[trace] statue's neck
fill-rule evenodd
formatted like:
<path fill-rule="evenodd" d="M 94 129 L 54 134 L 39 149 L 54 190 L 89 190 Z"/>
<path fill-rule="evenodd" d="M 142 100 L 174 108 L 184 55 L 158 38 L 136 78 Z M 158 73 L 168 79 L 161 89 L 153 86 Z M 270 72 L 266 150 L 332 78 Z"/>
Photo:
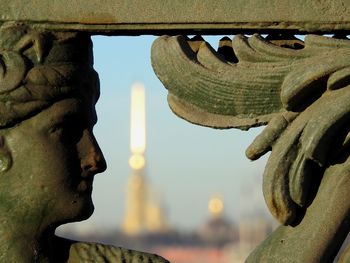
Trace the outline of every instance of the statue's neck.
<path fill-rule="evenodd" d="M 41 262 L 39 263 L 49 262 L 47 255 L 50 255 L 53 246 L 47 245 L 52 243 L 51 239 L 53 238 L 51 234 L 43 233 L 38 232 L 38 228 L 34 229 L 31 227 L 25 228 L 20 224 L 6 224 L 6 221 L 2 221 L 4 222 L 0 225 L 0 262 L 17 262 L 26 263 Z"/>

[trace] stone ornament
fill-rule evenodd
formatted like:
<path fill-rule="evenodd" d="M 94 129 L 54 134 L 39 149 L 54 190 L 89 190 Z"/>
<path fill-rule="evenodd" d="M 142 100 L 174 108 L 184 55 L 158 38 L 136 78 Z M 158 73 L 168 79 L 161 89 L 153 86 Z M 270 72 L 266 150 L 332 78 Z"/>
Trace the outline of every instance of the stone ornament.
<path fill-rule="evenodd" d="M 332 262 L 350 229 L 350 206 L 348 190 L 350 186 L 349 153 L 350 89 L 350 42 L 347 38 L 342 39 L 308 34 L 303 42 L 289 35 L 269 35 L 265 38 L 256 34 L 250 37 L 238 35 L 231 41 L 227 38 L 220 40 L 218 52 L 202 39 L 197 37 L 191 39 L 181 36 L 162 36 L 154 42 L 152 49 L 152 64 L 155 72 L 169 92 L 168 101 L 175 114 L 193 123 L 214 128 L 238 128 L 244 130 L 257 126 L 267 125 L 263 131 L 246 150 L 247 157 L 254 160 L 271 151 L 263 177 L 263 191 L 266 203 L 271 213 L 282 225 L 250 255 L 246 262 L 291 262 L 291 258 L 297 262 Z M 342 262 L 347 262 L 345 254 Z"/>

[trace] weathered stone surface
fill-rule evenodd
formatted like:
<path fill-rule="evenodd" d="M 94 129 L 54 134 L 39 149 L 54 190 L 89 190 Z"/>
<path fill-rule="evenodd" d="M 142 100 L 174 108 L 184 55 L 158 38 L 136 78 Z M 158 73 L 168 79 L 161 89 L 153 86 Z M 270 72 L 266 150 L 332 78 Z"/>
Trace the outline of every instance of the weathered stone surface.
<path fill-rule="evenodd" d="M 204 1 L 198 0 L 178 1 L 166 0 L 162 1 L 152 0 L 145 1 L 139 0 L 120 1 L 116 0 L 77 0 L 73 1 L 65 0 L 48 1 L 44 0 L 31 1 L 27 0 L 1 0 L 0 21 L 25 21 L 40 27 L 55 29 L 84 30 L 104 33 L 108 32 L 126 34 L 170 32 L 174 30 L 186 30 L 193 33 L 199 30 L 210 32 L 214 29 L 216 34 L 220 31 L 233 32 L 237 30 L 277 29 L 303 31 L 307 32 L 341 30 L 350 30 L 350 17 L 349 0 L 325 0 L 321 1 L 309 0 L 266 0 L 262 1 L 252 0 L 208 0 Z"/>
<path fill-rule="evenodd" d="M 292 226 L 281 226 L 258 247 L 253 252 L 247 259 L 246 263 L 257 263 L 264 262 L 279 263 L 302 262 L 315 263 L 332 262 L 338 251 L 350 228 L 350 211 L 349 194 L 350 182 L 349 157 L 345 160 L 338 160 L 338 163 L 328 166 L 325 172 L 316 196 L 300 221 L 301 222 Z M 349 254 L 344 254 L 343 259 L 338 262 L 349 263 Z M 320 179 L 320 174 L 312 172 L 307 176 L 317 177 L 312 180 Z M 341 157 L 348 156 L 349 151 Z"/>
<path fill-rule="evenodd" d="M 248 258 L 248 262 L 331 262 L 350 228 L 349 184 L 350 108 L 350 40 L 313 36 L 307 37 L 305 44 L 290 38 L 291 33 L 337 33 L 337 38 L 343 38 L 350 33 L 350 0 L 236 0 L 140 1 L 92 0 L 58 1 L 1 0 L 0 21 L 2 25 L 0 32 L 0 120 L 1 230 L 0 262 L 73 262 L 103 260 L 114 261 L 117 256 L 124 262 L 167 262 L 160 257 L 107 246 L 73 242 L 53 236 L 55 227 L 61 223 L 85 219 L 92 213 L 91 188 L 93 176 L 105 169 L 103 156 L 92 134 L 95 116 L 94 104 L 98 96 L 98 79 L 92 67 L 90 34 L 124 35 L 176 33 L 187 34 L 257 33 L 269 32 L 268 42 L 256 36 L 251 38 L 237 37 L 232 46 L 230 40 L 222 40 L 218 54 L 200 40 L 189 42 L 183 37 L 171 38 L 165 37 L 156 43 L 153 62 L 157 74 L 170 91 L 169 100 L 171 107 L 179 116 L 199 124 L 219 128 L 235 127 L 245 129 L 259 125 L 268 125 L 247 150 L 247 156 L 254 160 L 273 149 L 264 174 L 263 192 L 268 206 L 272 214 L 283 224 Z M 349 249 L 342 257 L 343 262 L 349 260 Z M 73 31 L 74 33 L 53 33 L 57 30 Z M 75 31 L 87 31 L 89 34 L 76 34 Z"/>
<path fill-rule="evenodd" d="M 348 57 L 350 53 L 350 40 L 336 39 L 312 35 L 306 37 L 305 44 L 298 40 L 292 38 L 280 43 L 270 36 L 265 39 L 257 35 L 247 38 L 238 34 L 232 41 L 225 40 L 227 49 L 236 57 L 231 59 L 221 52 L 217 52 L 204 41 L 187 39 L 182 36 L 162 36 L 154 42 L 152 49 L 152 65 L 158 77 L 169 91 L 169 104 L 173 111 L 182 118 L 197 124 L 218 128 L 238 128 L 245 129 L 267 123 L 272 118 L 286 110 L 300 112 L 309 98 L 321 94 L 326 86 L 330 89 L 335 89 L 347 82 L 349 64 Z M 228 60 L 238 60 L 236 64 Z M 325 61 L 320 65 L 319 61 Z"/>
<path fill-rule="evenodd" d="M 231 42 L 227 39 L 222 40 L 220 47 L 225 43 L 228 52 L 215 51 L 205 42 L 197 37 L 193 41 L 180 36 L 173 37 L 164 36 L 155 41 L 152 48 L 152 64 L 157 75 L 169 92 L 169 104 L 173 111 L 181 117 L 196 124 L 218 128 L 235 128 L 246 129 L 267 122 L 267 126 L 246 151 L 248 158 L 254 160 L 272 149 L 263 177 L 263 191 L 266 203 L 271 212 L 282 225 L 249 256 L 247 262 L 306 262 L 311 263 L 332 262 L 350 229 L 350 205 L 348 192 L 350 185 L 350 168 L 349 163 L 350 130 L 349 126 L 350 116 L 350 40 L 313 35 L 306 36 L 304 44 L 291 36 L 275 35 L 268 35 L 265 39 L 255 35 L 249 38 L 238 35 Z M 343 258 L 349 257 L 345 253 Z"/>
<path fill-rule="evenodd" d="M 89 34 L 72 32 L 40 32 L 26 26 L 8 23 L 0 27 L 0 213 L 0 262 L 16 262 L 27 263 L 40 262 L 71 263 L 86 262 L 169 262 L 158 256 L 105 245 L 78 243 L 55 236 L 55 228 L 62 224 L 86 219 L 93 213 L 94 207 L 91 196 L 94 176 L 106 169 L 105 160 L 92 131 L 96 120 L 95 104 L 99 96 L 99 77 L 93 68 L 92 45 Z"/>
<path fill-rule="evenodd" d="M 106 245 L 93 243 L 79 242 L 71 245 L 70 250 L 70 255 L 69 259 L 66 263 L 80 263 L 93 262 L 116 263 L 166 263 L 170 262 L 159 256 L 143 252 L 140 252 L 119 247 L 115 247 Z"/>

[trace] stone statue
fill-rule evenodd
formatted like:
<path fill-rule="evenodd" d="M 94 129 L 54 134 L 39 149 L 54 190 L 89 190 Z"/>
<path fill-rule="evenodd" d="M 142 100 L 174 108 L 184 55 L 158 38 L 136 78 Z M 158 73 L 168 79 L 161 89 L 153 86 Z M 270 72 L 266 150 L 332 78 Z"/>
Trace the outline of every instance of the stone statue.
<path fill-rule="evenodd" d="M 102 172 L 106 169 L 106 163 L 92 131 L 96 119 L 95 104 L 99 96 L 99 78 L 93 67 L 92 44 L 89 36 L 83 33 L 39 32 L 20 24 L 10 23 L 1 25 L 0 33 L 0 212 L 0 262 L 168 262 L 158 256 L 100 244 L 82 243 L 61 238 L 54 235 L 55 227 L 65 223 L 87 219 L 93 212 L 94 208 L 91 197 L 93 179 L 95 174 Z"/>

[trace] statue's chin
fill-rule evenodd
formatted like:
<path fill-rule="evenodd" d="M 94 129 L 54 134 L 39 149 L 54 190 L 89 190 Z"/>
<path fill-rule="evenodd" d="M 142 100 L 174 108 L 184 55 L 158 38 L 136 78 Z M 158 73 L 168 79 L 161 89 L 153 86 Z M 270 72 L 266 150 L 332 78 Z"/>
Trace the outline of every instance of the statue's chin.
<path fill-rule="evenodd" d="M 94 210 L 94 205 L 90 196 L 89 200 L 84 200 L 84 202 L 83 202 L 79 212 L 77 213 L 76 217 L 72 219 L 72 222 L 85 220 L 87 219 L 93 214 Z"/>
<path fill-rule="evenodd" d="M 69 213 L 61 214 L 61 220 L 57 220 L 59 221 L 55 224 L 57 227 L 63 224 L 77 222 L 82 221 L 87 219 L 93 214 L 94 210 L 94 206 L 92 201 L 90 197 L 89 200 L 81 200 L 81 202 L 75 203 L 74 206 L 69 209 Z"/>

